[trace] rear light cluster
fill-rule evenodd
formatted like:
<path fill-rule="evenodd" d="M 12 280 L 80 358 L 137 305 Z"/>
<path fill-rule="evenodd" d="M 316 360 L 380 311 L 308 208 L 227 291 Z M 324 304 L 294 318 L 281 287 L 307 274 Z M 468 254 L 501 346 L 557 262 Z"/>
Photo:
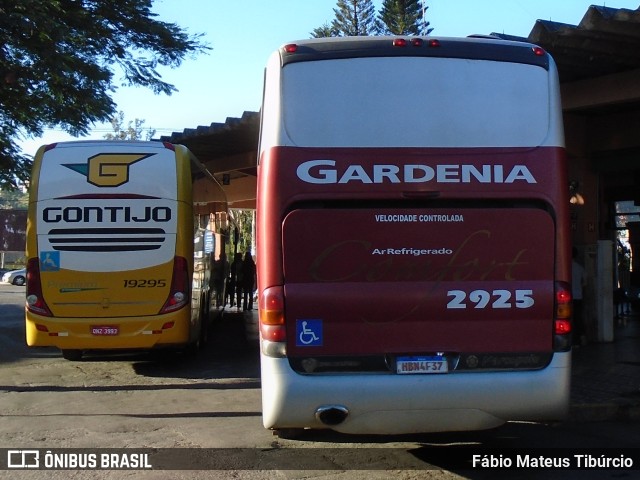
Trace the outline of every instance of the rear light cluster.
<path fill-rule="evenodd" d="M 173 274 L 170 291 L 166 301 L 159 313 L 161 314 L 173 312 L 185 306 L 190 300 L 190 284 L 187 259 L 181 257 L 174 257 L 174 263 Z"/>
<path fill-rule="evenodd" d="M 266 356 L 277 357 L 284 357 L 286 354 L 286 336 L 284 306 L 284 290 L 282 286 L 276 286 L 265 289 L 262 293 L 259 299 L 259 312 L 261 345 L 262 351 Z"/>
<path fill-rule="evenodd" d="M 425 40 L 421 38 L 412 38 L 408 40 L 403 38 L 396 38 L 392 40 L 393 47 L 406 47 L 410 46 L 415 47 L 421 47 L 425 45 L 432 48 L 436 47 L 440 47 L 440 41 L 436 39 Z"/>
<path fill-rule="evenodd" d="M 49 317 L 53 316 L 48 306 L 45 301 L 43 296 L 39 265 L 39 258 L 30 258 L 27 264 L 26 309 L 36 314 Z"/>
<path fill-rule="evenodd" d="M 567 351 L 571 348 L 572 332 L 572 324 L 571 320 L 572 314 L 572 297 L 571 288 L 569 284 L 565 282 L 556 282 L 555 289 L 555 307 L 554 330 L 554 350 L 559 351 Z"/>

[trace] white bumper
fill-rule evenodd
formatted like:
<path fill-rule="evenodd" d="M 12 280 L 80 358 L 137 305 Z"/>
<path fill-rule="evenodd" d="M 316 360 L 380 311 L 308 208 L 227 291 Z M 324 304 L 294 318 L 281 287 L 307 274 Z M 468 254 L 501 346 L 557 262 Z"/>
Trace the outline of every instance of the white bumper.
<path fill-rule="evenodd" d="M 450 431 L 478 430 L 492 428 L 512 420 L 547 421 L 562 419 L 568 411 L 570 387 L 571 352 L 555 354 L 551 363 L 547 368 L 535 371 L 437 374 L 433 375 L 349 374 L 300 375 L 292 370 L 287 359 L 261 356 L 262 382 L 263 424 L 268 429 L 299 428 L 329 428 L 316 418 L 316 410 L 321 406 L 336 405 L 344 407 L 350 412 L 344 422 L 330 427 L 337 431 L 358 434 L 391 434 Z"/>

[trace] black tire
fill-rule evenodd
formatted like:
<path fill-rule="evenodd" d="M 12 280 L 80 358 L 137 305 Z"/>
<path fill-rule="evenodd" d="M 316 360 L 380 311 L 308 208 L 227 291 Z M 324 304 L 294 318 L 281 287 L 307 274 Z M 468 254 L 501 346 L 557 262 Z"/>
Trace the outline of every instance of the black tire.
<path fill-rule="evenodd" d="M 19 275 L 14 278 L 12 284 L 14 285 L 21 286 L 25 285 L 26 281 L 26 278 L 23 276 Z"/>
<path fill-rule="evenodd" d="M 82 358 L 83 352 L 82 350 L 72 349 L 63 349 L 62 351 L 62 355 L 64 359 L 71 361 L 80 361 Z"/>

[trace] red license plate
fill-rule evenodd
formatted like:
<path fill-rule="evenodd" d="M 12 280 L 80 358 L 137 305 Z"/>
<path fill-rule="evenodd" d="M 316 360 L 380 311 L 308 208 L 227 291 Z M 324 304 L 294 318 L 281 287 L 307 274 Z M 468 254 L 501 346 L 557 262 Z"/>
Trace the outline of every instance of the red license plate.
<path fill-rule="evenodd" d="M 92 326 L 91 331 L 92 335 L 101 336 L 114 336 L 119 334 L 119 326 Z"/>

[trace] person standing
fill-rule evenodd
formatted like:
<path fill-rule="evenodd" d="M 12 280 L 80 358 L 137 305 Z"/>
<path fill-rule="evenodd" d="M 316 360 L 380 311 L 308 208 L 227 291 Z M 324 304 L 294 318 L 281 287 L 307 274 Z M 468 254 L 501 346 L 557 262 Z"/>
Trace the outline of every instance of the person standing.
<path fill-rule="evenodd" d="M 237 252 L 234 256 L 234 260 L 231 266 L 230 278 L 233 285 L 230 290 L 231 300 L 231 307 L 233 307 L 234 303 L 233 299 L 235 295 L 237 309 L 239 310 L 241 308 L 241 304 L 243 287 L 243 267 L 242 254 Z"/>
<path fill-rule="evenodd" d="M 256 266 L 254 261 L 250 252 L 246 252 L 243 262 L 243 310 L 253 310 L 253 294 L 255 290 L 256 278 Z"/>

